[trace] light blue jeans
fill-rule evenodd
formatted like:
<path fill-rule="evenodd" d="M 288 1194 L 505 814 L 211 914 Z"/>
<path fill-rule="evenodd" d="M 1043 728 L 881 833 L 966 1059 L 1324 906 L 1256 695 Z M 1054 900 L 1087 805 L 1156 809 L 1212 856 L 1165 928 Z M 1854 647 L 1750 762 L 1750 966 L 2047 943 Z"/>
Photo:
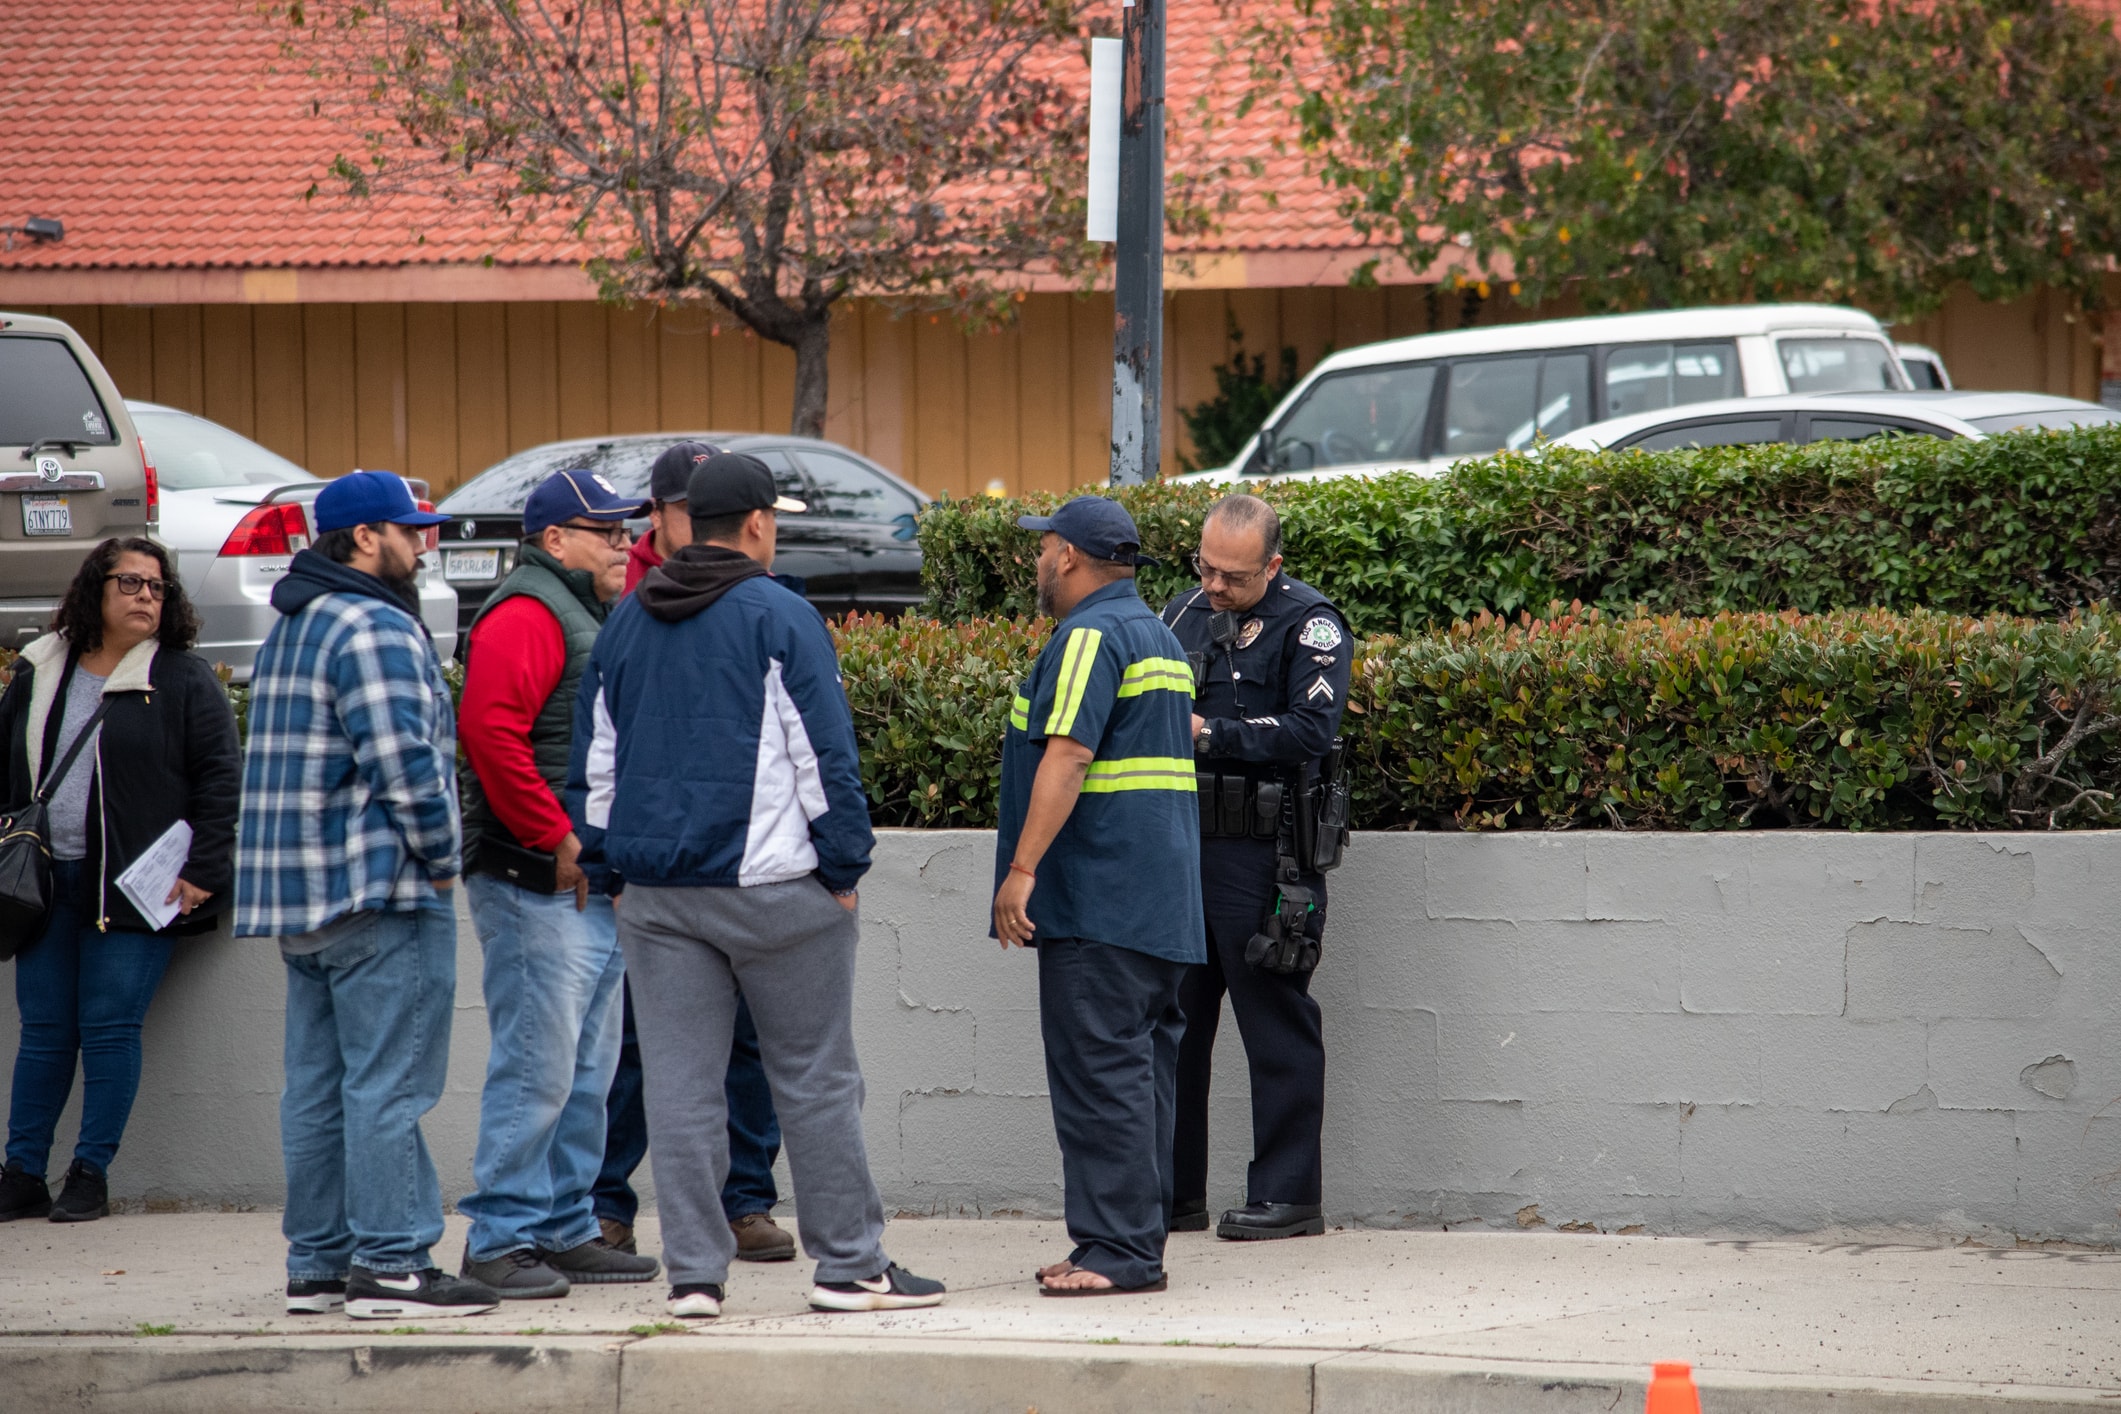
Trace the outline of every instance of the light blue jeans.
<path fill-rule="evenodd" d="M 291 1280 L 344 1280 L 352 1263 L 383 1274 L 403 1274 L 431 1267 L 430 1250 L 444 1230 L 438 1178 L 419 1123 L 444 1093 L 456 978 L 456 924 L 447 895 L 408 912 L 375 912 L 349 925 L 320 953 L 284 958 L 288 982 L 281 1126 L 288 1199 L 283 1219 Z"/>
<path fill-rule="evenodd" d="M 472 1221 L 468 1242 L 471 1258 L 483 1261 L 520 1249 L 567 1250 L 600 1235 L 591 1195 L 602 1165 L 606 1131 L 606 1104 L 622 1040 L 621 988 L 624 972 L 610 899 L 592 896 L 586 911 L 576 911 L 574 894 L 537 894 L 486 874 L 466 879 L 473 919 L 484 950 L 484 992 L 491 1038 L 473 1172 L 476 1191 L 458 1205 Z"/>

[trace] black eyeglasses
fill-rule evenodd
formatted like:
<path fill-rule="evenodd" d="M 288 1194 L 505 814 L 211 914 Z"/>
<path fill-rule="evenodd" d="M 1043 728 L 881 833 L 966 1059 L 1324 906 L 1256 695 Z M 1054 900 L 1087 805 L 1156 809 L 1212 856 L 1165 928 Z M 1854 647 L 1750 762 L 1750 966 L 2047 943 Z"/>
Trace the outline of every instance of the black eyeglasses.
<path fill-rule="evenodd" d="M 165 580 L 128 573 L 105 575 L 105 580 L 116 584 L 122 595 L 129 597 L 138 596 L 144 588 L 155 601 L 164 601 L 169 586 Z"/>
<path fill-rule="evenodd" d="M 632 537 L 622 524 L 613 524 L 606 526 L 589 526 L 572 523 L 561 523 L 558 528 L 597 536 L 614 548 L 628 548 L 632 543 Z"/>

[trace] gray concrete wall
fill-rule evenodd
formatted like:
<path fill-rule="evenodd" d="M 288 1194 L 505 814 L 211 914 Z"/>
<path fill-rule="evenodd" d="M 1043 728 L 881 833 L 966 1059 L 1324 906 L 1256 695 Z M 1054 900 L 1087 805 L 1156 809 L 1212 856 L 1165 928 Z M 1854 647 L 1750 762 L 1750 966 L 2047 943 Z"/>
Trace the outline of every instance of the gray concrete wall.
<path fill-rule="evenodd" d="M 1325 960 L 1317 977 L 1330 1050 L 1326 1159 L 1328 1209 L 1342 1219 L 1379 1224 L 1591 1225 L 1603 1230 L 1750 1233 L 1879 1230 L 2110 1242 L 2121 1238 L 2121 946 L 2121 834 L 1971 835 L 1362 834 L 1336 878 Z M 1057 1213 L 1060 1171 L 1045 1094 L 1033 961 L 984 937 L 993 843 L 984 832 L 885 832 L 863 896 L 864 944 L 857 1004 L 872 1163 L 890 1206 L 919 1213 Z M 277 1126 L 282 977 L 274 948 L 219 937 L 185 945 L 148 1022 L 146 1082 L 112 1180 L 116 1195 L 150 1204 L 274 1206 L 281 1193 Z M 450 1091 L 426 1125 L 449 1194 L 466 1189 L 485 1043 L 476 942 L 464 926 Z M 1226 1015 L 1215 1092 L 1213 1202 L 1240 1201 L 1250 1134 L 1242 1054 Z M 0 1017 L 0 1053 L 12 1053 L 15 1016 Z"/>

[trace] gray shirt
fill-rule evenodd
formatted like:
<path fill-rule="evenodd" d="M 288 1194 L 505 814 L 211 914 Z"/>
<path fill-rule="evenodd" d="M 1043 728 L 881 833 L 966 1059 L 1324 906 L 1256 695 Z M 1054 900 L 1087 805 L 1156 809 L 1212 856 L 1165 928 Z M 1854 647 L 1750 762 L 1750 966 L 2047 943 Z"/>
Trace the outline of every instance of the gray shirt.
<path fill-rule="evenodd" d="M 48 822 L 53 858 L 71 861 L 85 858 L 87 851 L 87 808 L 94 771 L 96 740 L 90 739 L 63 780 L 58 783 L 48 804 Z M 66 691 L 60 728 L 45 770 L 55 769 L 78 734 L 99 707 L 107 677 L 94 675 L 77 666 Z M 95 736 L 99 738 L 102 727 L 98 724 Z"/>

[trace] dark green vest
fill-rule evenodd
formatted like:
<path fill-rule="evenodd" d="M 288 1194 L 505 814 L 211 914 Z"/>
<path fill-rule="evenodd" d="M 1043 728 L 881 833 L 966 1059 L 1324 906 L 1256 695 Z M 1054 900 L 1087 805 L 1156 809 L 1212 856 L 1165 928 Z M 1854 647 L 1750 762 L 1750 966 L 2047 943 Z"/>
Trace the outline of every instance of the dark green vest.
<path fill-rule="evenodd" d="M 594 593 L 594 577 L 586 572 L 567 569 L 540 547 L 525 543 L 512 573 L 496 588 L 473 621 L 473 628 L 505 600 L 520 596 L 534 598 L 555 616 L 565 636 L 566 660 L 561 677 L 532 722 L 530 740 L 537 769 L 554 796 L 564 802 L 573 731 L 573 719 L 578 685 L 608 608 Z M 468 865 L 482 835 L 520 844 L 492 811 L 472 764 L 467 759 L 461 766 L 464 846 Z M 476 671 L 476 660 L 467 656 L 467 671 Z"/>

